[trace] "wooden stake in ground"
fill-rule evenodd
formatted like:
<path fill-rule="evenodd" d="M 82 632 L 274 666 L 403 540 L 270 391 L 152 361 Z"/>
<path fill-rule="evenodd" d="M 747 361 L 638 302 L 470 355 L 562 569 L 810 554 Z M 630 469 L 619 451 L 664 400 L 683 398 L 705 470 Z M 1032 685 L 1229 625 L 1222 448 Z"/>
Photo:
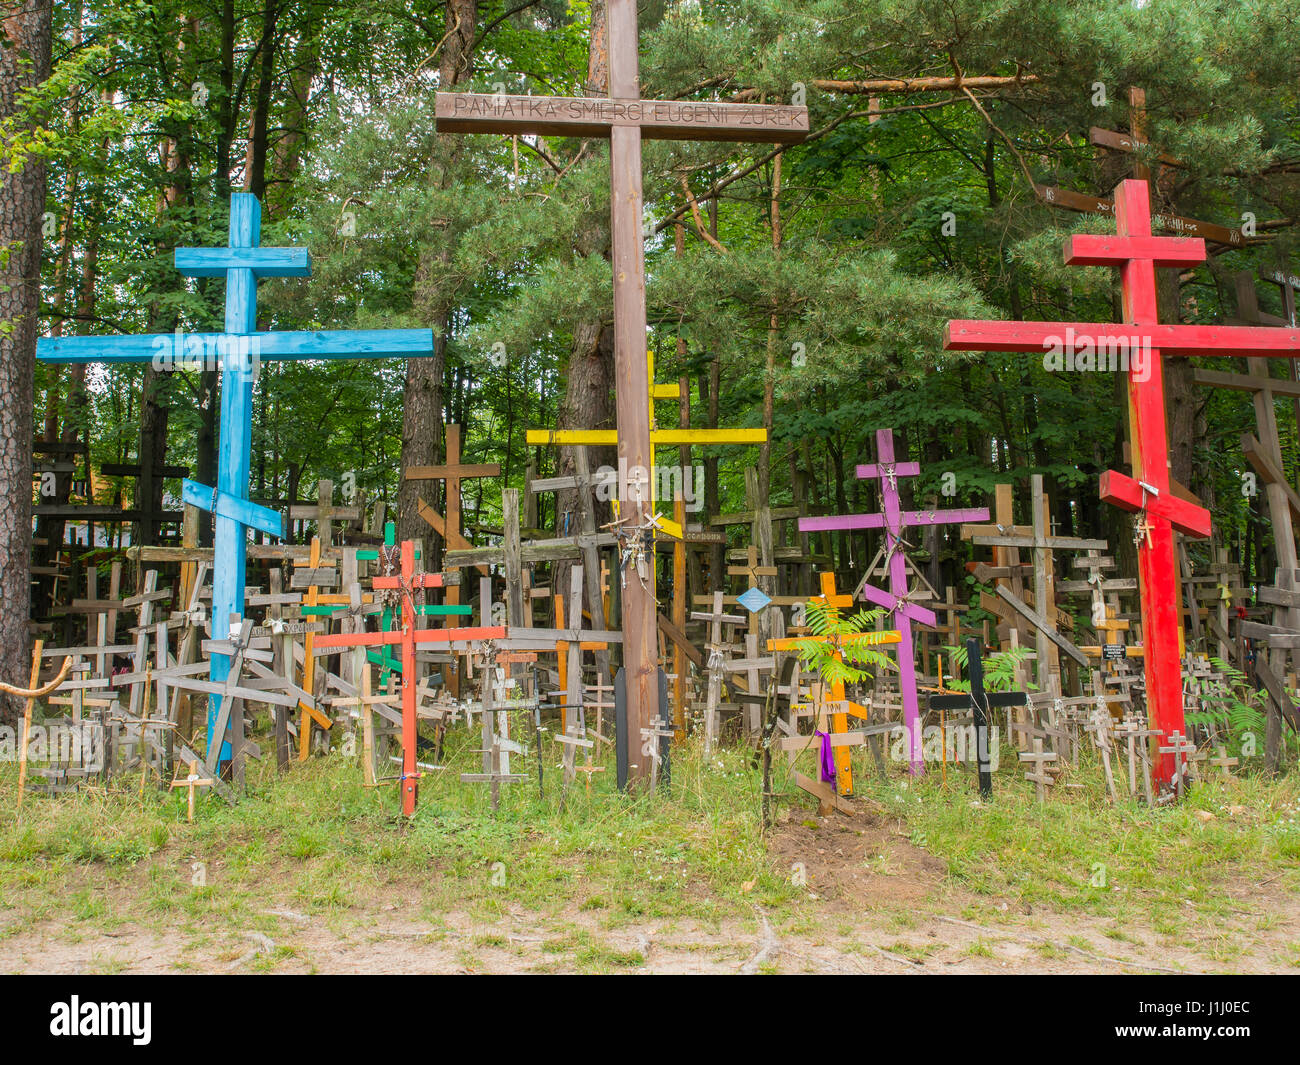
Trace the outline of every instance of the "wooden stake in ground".
<path fill-rule="evenodd" d="M 1089 728 L 1092 733 L 1102 761 L 1108 793 L 1112 802 L 1118 801 L 1118 796 L 1114 780 L 1110 757 L 1110 753 L 1113 748 L 1111 718 L 1101 673 L 1095 669 L 1092 673 L 1092 680 L 1094 700 Z"/>
<path fill-rule="evenodd" d="M 19 756 L 19 773 L 17 807 L 21 808 L 23 800 L 27 765 L 27 755 L 30 733 L 31 721 L 35 700 L 35 696 L 27 698 L 24 710 L 22 735 Z M 34 643 L 33 660 L 29 688 L 36 689 L 38 684 L 44 641 L 38 638 Z"/>
<path fill-rule="evenodd" d="M 1048 771 L 1047 763 L 1056 761 L 1058 756 L 1055 752 L 1044 752 L 1043 736 L 1035 735 L 1032 739 L 1033 752 L 1020 752 L 1018 756 L 1021 762 L 1033 763 L 1025 773 L 1025 779 L 1035 783 L 1037 799 L 1039 803 L 1044 803 L 1047 788 L 1055 784 L 1055 779 Z"/>
<path fill-rule="evenodd" d="M 188 789 L 187 821 L 192 823 L 194 818 L 196 793 L 196 788 L 213 785 L 215 781 L 200 774 L 199 769 L 200 763 L 196 760 L 190 760 L 188 768 L 188 775 L 184 777 L 178 777 L 171 783 L 170 788 L 184 787 Z"/>

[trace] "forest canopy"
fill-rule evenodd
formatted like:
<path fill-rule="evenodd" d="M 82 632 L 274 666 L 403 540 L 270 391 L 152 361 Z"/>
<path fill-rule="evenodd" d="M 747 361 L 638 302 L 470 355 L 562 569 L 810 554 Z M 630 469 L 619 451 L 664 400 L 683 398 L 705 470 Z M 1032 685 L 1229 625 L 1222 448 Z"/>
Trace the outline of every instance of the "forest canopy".
<path fill-rule="evenodd" d="M 1170 275 L 1161 291 L 1164 320 L 1208 323 L 1234 316 L 1233 275 L 1290 262 L 1294 250 L 1300 36 L 1294 6 L 1279 0 L 1121 4 L 1099 0 L 641 3 L 641 93 L 672 100 L 806 101 L 812 134 L 799 146 L 653 141 L 644 148 L 649 337 L 661 381 L 690 378 L 693 425 L 771 425 L 760 471 L 775 505 L 805 490 L 811 511 L 866 505 L 853 465 L 871 458 L 873 431 L 888 426 L 923 468 L 914 495 L 983 505 L 994 483 L 1043 473 L 1055 517 L 1065 530 L 1127 539 L 1126 519 L 1097 503 L 1096 480 L 1123 452 L 1124 398 L 1118 374 L 1049 372 L 1034 356 L 943 352 L 947 318 L 1114 320 L 1115 271 L 1063 266 L 1060 247 L 1070 232 L 1105 232 L 1111 219 L 1047 206 L 1036 186 L 1104 196 L 1138 164 L 1154 167 L 1157 211 L 1244 230 L 1241 246 L 1214 245 L 1208 266 Z M 431 327 L 437 339 L 432 375 L 419 384 L 398 360 L 264 364 L 256 387 L 251 496 L 265 499 L 310 498 L 317 478 L 345 481 L 398 505 L 401 465 L 440 445 L 443 420 L 461 423 L 467 460 L 501 463 L 502 479 L 474 482 L 465 505 L 470 526 L 499 523 L 501 488 L 556 469 L 564 455 L 524 444 L 527 428 L 611 426 L 608 142 L 580 138 L 439 134 L 433 96 L 440 89 L 577 96 L 604 91 L 602 57 L 589 47 L 594 11 L 585 2 L 132 2 L 55 4 L 53 76 L 28 101 L 47 121 L 9 139 L 48 160 L 41 322 L 60 335 L 221 330 L 225 282 L 179 276 L 172 249 L 224 244 L 231 191 L 253 191 L 264 204 L 262 243 L 309 247 L 313 276 L 260 284 L 260 329 Z M 94 467 L 151 454 L 211 484 L 217 450 L 215 373 L 153 373 L 144 366 L 89 367 L 82 382 L 67 367 L 37 366 L 36 427 L 87 439 Z M 1167 371 L 1173 473 L 1212 508 L 1220 538 L 1265 571 L 1270 537 L 1258 494 L 1244 492 L 1240 436 L 1255 424 L 1249 395 L 1193 386 L 1186 359 Z M 717 507 L 740 509 L 751 448 L 704 448 Z M 1126 131 L 1138 119 L 1146 142 L 1134 153 L 1098 148 L 1089 130 Z M 105 503 L 132 493 L 132 480 L 92 475 L 92 491 Z M 1295 454 L 1295 404 L 1278 400 L 1285 453 Z M 401 501 L 402 535 L 430 533 Z M 1281 314 L 1277 288 L 1260 284 L 1261 309 Z M 436 402 L 417 408 L 411 397 L 426 387 Z"/>

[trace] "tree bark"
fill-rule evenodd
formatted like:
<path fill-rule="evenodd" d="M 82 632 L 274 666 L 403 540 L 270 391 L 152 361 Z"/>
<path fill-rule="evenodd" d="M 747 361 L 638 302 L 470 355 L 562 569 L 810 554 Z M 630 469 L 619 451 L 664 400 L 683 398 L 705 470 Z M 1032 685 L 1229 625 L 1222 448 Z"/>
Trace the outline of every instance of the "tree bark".
<path fill-rule="evenodd" d="M 279 13 L 278 0 L 268 0 L 264 13 L 259 49 L 259 73 L 251 121 L 245 184 L 247 189 L 261 201 L 265 200 L 269 117 L 274 77 L 274 68 L 276 53 L 276 38 Z"/>
<path fill-rule="evenodd" d="M 436 464 L 443 444 L 443 391 L 450 312 L 444 305 L 432 317 L 434 348 L 432 356 L 407 359 L 400 466 L 403 471 L 414 466 Z M 446 92 L 468 78 L 472 71 L 472 48 L 475 36 L 477 9 L 476 0 L 445 0 L 447 35 L 443 43 L 439 71 L 439 88 Z M 441 539 L 419 515 L 418 510 L 421 482 L 402 479 L 398 489 L 397 532 L 399 540 L 422 537 L 426 545 L 427 556 L 434 565 L 441 564 Z M 447 244 L 437 251 L 429 250 L 422 254 L 416 273 L 416 286 L 422 288 L 429 286 L 437 265 L 450 261 L 451 247 Z M 451 167 L 445 167 L 440 182 L 451 181 Z M 434 302 L 444 303 L 431 293 Z"/>
<path fill-rule="evenodd" d="M 45 210 L 45 164 L 39 157 L 28 157 L 9 173 L 12 158 L 5 159 L 5 180 L 0 183 L 0 246 L 8 251 L 0 263 L 0 496 L 5 505 L 0 510 L 0 677 L 19 685 L 29 676 L 28 635 L 31 527 L 35 345 L 39 329 L 42 218 Z M 49 0 L 29 0 L 24 5 L 7 4 L 3 19 L 4 47 L 0 49 L 0 119 L 10 119 L 18 113 L 19 94 L 49 78 L 51 62 L 52 9 Z M 11 726 L 18 721 L 19 701 L 7 697 L 0 709 L 0 719 Z"/>

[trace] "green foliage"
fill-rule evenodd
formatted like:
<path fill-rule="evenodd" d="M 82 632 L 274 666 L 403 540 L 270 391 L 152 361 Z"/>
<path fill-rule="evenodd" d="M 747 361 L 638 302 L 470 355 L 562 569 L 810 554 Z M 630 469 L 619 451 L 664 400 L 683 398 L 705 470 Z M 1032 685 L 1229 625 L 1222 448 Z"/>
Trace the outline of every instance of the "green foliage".
<path fill-rule="evenodd" d="M 1299 40 L 1288 0 L 1203 5 L 1179 0 L 1020 0 L 1013 4 L 919 0 L 706 0 L 641 5 L 641 72 L 646 95 L 723 100 L 747 89 L 774 103 L 805 89 L 814 137 L 780 154 L 778 228 L 772 225 L 778 167 L 770 145 L 648 140 L 643 148 L 649 335 L 663 381 L 690 374 L 694 426 L 715 403 L 721 425 L 759 425 L 765 385 L 774 388 L 772 501 L 793 502 L 787 455 L 800 458 L 810 506 L 830 511 L 861 492 L 852 465 L 870 456 L 875 428 L 896 427 L 901 457 L 923 459 L 916 497 L 935 496 L 944 472 L 956 476 L 955 506 L 984 504 L 992 484 L 1041 472 L 1080 534 L 1117 536 L 1117 520 L 1095 505 L 1096 475 L 1119 462 L 1124 399 L 1112 375 L 1050 373 L 1033 356 L 944 352 L 941 339 L 946 318 L 1110 319 L 1114 272 L 1063 266 L 1060 243 L 1071 231 L 1105 231 L 1105 219 L 1055 212 L 1038 202 L 1029 181 L 1105 195 L 1133 162 L 1088 144 L 1088 127 L 1127 128 L 1127 87 L 1144 86 L 1151 142 L 1189 164 L 1160 186 L 1164 209 L 1224 223 L 1287 216 L 1300 155 Z M 270 65 L 265 243 L 305 243 L 313 253 L 312 279 L 265 281 L 258 290 L 262 324 L 270 328 L 400 327 L 441 323 L 447 416 L 460 422 L 472 461 L 500 461 L 505 479 L 473 486 L 472 520 L 492 522 L 503 483 L 517 487 L 530 460 L 546 474 L 555 454 L 525 448 L 523 429 L 554 424 L 566 397 L 568 364 L 588 325 L 609 318 L 608 149 L 600 140 L 438 135 L 432 108 L 448 29 L 441 4 L 344 3 L 279 6 Z M 217 10 L 196 14 L 170 0 L 56 2 L 54 73 L 3 126 L 10 166 L 38 155 L 46 162 L 54 227 L 43 256 L 44 322 L 74 333 L 216 329 L 223 320 L 224 282 L 180 280 L 170 263 L 173 246 L 223 243 L 229 190 L 244 185 L 250 120 L 260 86 L 265 5 L 235 0 L 230 51 Z M 370 495 L 392 501 L 398 483 L 403 377 L 401 365 L 330 363 L 266 369 L 256 389 L 255 492 L 267 495 L 353 470 Z M 588 2 L 481 0 L 468 88 L 576 95 L 587 91 Z M 1240 434 L 1254 428 L 1250 396 L 1213 389 L 1191 457 L 1191 487 L 1210 500 L 1222 541 L 1267 551 L 1271 530 L 1241 486 Z M 88 426 L 94 463 L 133 459 L 140 418 L 140 373 L 124 366 L 92 370 L 83 411 L 66 405 L 66 374 L 39 366 L 37 406 Z M 1233 312 L 1230 275 L 1286 258 L 1300 242 L 1285 224 L 1183 280 L 1183 319 L 1208 323 Z M 1031 75 L 1039 80 L 970 97 L 961 93 L 852 93 L 827 90 L 826 81 L 947 75 Z M 212 383 L 183 373 L 163 386 L 171 406 L 168 461 L 195 465 Z M 700 454 L 719 458 L 720 504 L 740 505 L 750 450 L 711 447 Z M 1287 464 L 1298 451 L 1293 405 L 1278 405 Z M 724 385 L 716 398 L 699 388 L 715 359 Z M 952 576 L 961 557 L 940 540 L 941 562 Z M 1263 286 L 1263 310 L 1279 313 L 1277 294 Z"/>
<path fill-rule="evenodd" d="M 1224 660 L 1214 657 L 1211 661 L 1215 669 L 1223 674 L 1223 683 L 1196 680 L 1196 694 L 1204 709 L 1186 712 L 1187 724 L 1226 730 L 1234 749 L 1239 750 L 1246 732 L 1258 737 L 1263 734 L 1266 724 L 1267 692 L 1252 685 L 1246 675 Z"/>
<path fill-rule="evenodd" d="M 875 631 L 876 622 L 886 614 L 884 610 L 861 610 L 847 617 L 836 606 L 812 601 L 807 606 L 806 623 L 815 636 L 796 639 L 795 650 L 804 665 L 818 673 L 826 684 L 859 684 L 871 679 L 881 671 L 892 667 L 893 663 L 886 654 L 876 649 L 880 645 L 872 642 L 869 634 Z"/>
<path fill-rule="evenodd" d="M 1023 664 L 1033 652 L 1028 647 L 1015 647 L 989 655 L 983 659 L 983 686 L 986 691 L 1008 691 L 1014 688 L 1020 690 L 1021 682 L 1031 690 L 1037 690 L 1035 685 L 1026 676 L 1023 681 L 1018 679 L 1017 672 L 1024 673 Z M 959 647 L 944 646 L 942 650 L 947 653 L 960 669 L 965 673 L 968 663 L 968 650 L 965 646 Z M 969 680 L 948 679 L 944 683 L 955 690 L 970 692 Z"/>

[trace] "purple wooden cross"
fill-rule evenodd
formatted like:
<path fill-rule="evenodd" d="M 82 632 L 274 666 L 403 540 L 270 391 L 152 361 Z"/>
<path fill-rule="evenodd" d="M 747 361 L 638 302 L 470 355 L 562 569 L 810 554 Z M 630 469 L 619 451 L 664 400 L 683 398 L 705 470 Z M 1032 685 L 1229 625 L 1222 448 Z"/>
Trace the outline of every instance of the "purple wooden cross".
<path fill-rule="evenodd" d="M 799 518 L 799 531 L 884 529 L 886 536 L 886 559 L 889 571 L 889 592 L 865 584 L 860 592 L 864 599 L 890 612 L 893 617 L 892 627 L 900 632 L 902 638 L 896 646 L 899 668 L 899 683 L 909 744 L 909 756 L 912 772 L 918 774 L 923 771 L 919 707 L 911 631 L 912 621 L 931 626 L 936 625 L 936 615 L 931 611 L 910 601 L 901 531 L 905 528 L 990 520 L 987 508 L 923 511 L 903 511 L 900 506 L 897 478 L 919 476 L 920 468 L 917 462 L 896 463 L 892 429 L 883 429 L 876 432 L 879 462 L 856 466 L 856 476 L 860 479 L 880 480 L 885 513 Z"/>

